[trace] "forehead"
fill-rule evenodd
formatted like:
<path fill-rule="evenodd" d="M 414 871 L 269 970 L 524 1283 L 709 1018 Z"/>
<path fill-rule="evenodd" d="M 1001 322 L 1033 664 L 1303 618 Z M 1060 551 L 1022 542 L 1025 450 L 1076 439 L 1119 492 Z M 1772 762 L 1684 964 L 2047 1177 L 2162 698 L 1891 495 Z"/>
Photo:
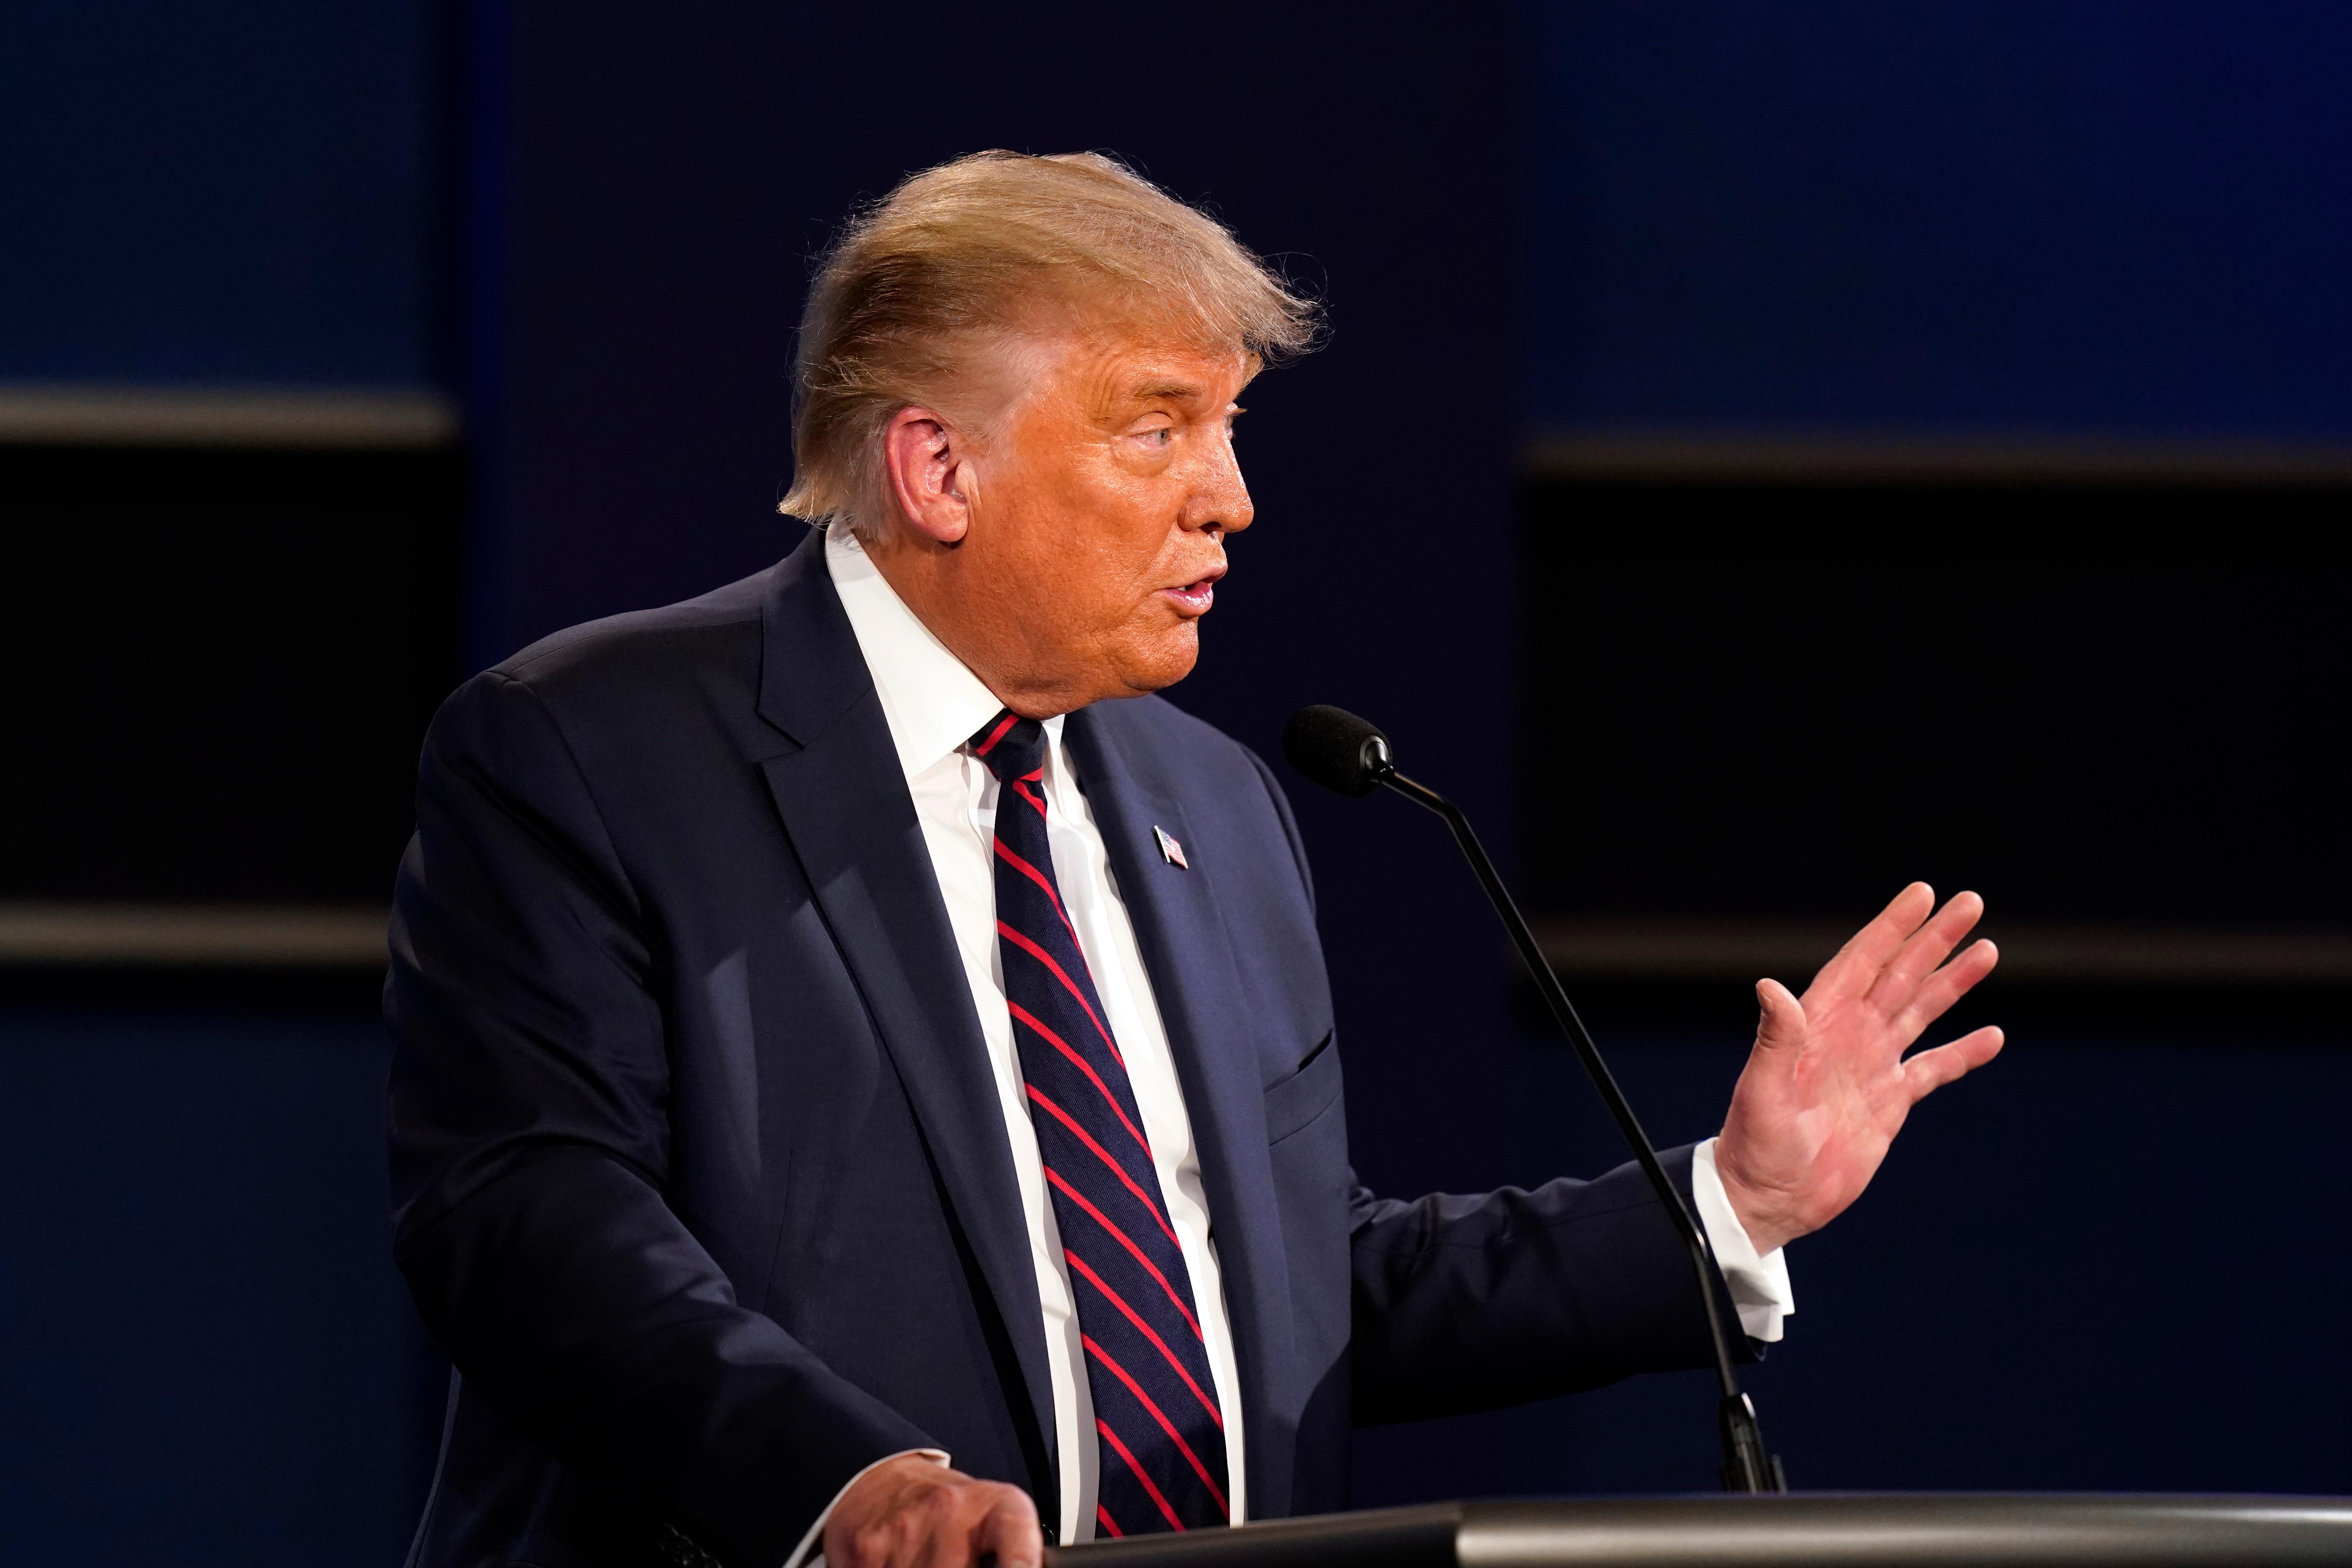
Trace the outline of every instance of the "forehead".
<path fill-rule="evenodd" d="M 1221 349 L 1166 331 L 1128 328 L 1098 329 L 1064 340 L 1053 377 L 1064 393 L 1107 415 L 1141 405 L 1178 404 L 1222 410 L 1255 374 L 1255 358 L 1238 348 Z"/>

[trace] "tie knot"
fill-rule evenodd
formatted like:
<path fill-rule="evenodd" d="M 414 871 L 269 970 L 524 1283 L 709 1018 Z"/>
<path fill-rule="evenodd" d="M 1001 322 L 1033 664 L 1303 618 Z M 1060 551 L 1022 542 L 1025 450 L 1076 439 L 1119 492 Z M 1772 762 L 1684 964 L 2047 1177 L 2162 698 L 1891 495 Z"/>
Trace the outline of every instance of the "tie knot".
<path fill-rule="evenodd" d="M 973 755 L 983 762 L 1002 783 L 1031 776 L 1042 770 L 1046 749 L 1046 738 L 1041 721 L 1020 717 L 1004 709 L 968 742 Z"/>

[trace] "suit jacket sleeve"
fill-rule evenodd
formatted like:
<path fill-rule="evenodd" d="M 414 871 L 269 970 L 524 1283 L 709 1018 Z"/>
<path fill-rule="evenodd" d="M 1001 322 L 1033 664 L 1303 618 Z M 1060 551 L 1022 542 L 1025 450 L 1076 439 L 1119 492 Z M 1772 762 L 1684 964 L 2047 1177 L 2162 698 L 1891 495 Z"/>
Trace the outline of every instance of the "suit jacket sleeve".
<path fill-rule="evenodd" d="M 396 1257 L 428 1325 L 472 1385 L 577 1476 L 677 1525 L 727 1562 L 778 1563 L 839 1488 L 872 1459 L 933 1441 L 830 1369 L 772 1320 L 739 1303 L 728 1279 L 665 1198 L 669 1135 L 662 936 L 637 897 L 556 720 L 526 684 L 493 671 L 461 689 L 436 721 L 420 770 L 418 825 L 396 889 L 386 1009 L 395 1043 L 389 1106 Z"/>
<path fill-rule="evenodd" d="M 1366 1424 L 1468 1413 L 1594 1387 L 1635 1373 L 1706 1365 L 1714 1354 L 1685 1245 L 1636 1164 L 1630 1162 L 1595 1181 L 1558 1180 L 1530 1191 L 1509 1188 L 1477 1195 L 1433 1194 L 1409 1202 L 1381 1198 L 1348 1177 L 1351 1282 L 1349 1356 L 1355 1420 Z M 1315 898 L 1303 843 L 1286 797 L 1265 763 L 1251 757 L 1292 851 L 1310 913 Z M 1693 1205 L 1691 1147 L 1661 1155 L 1686 1205 Z M 1718 1276 L 1711 1281 L 1724 1322 L 1738 1324 L 1737 1312 Z M 1747 1360 L 1754 1349 L 1741 1335 L 1734 1349 Z"/>
<path fill-rule="evenodd" d="M 1703 1306 L 1685 1244 L 1637 1165 L 1630 1162 L 1594 1181 L 1558 1180 L 1532 1190 L 1507 1188 L 1475 1195 L 1433 1194 L 1411 1202 L 1380 1199 L 1360 1186 L 1352 1193 L 1353 1379 L 1358 1420 L 1365 1424 L 1466 1413 L 1598 1386 L 1633 1373 L 1706 1365 L 1713 1360 Z M 1692 1149 L 1667 1151 L 1661 1159 L 1689 1205 Z M 1719 1280 L 1713 1281 L 1725 1322 L 1739 1321 Z"/>

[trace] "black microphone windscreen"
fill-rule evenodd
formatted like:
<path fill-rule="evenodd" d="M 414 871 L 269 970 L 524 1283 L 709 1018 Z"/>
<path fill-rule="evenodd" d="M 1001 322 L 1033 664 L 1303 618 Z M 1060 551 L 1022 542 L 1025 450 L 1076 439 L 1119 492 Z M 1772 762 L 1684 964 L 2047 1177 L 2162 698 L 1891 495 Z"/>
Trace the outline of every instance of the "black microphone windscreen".
<path fill-rule="evenodd" d="M 1349 796 L 1364 796 L 1379 785 L 1378 765 L 1386 760 L 1387 736 L 1372 723 L 1333 705 L 1313 705 L 1297 710 L 1286 723 L 1282 742 L 1284 754 L 1294 769 L 1309 780 Z M 1380 752 L 1371 747 L 1373 742 L 1380 742 Z"/>

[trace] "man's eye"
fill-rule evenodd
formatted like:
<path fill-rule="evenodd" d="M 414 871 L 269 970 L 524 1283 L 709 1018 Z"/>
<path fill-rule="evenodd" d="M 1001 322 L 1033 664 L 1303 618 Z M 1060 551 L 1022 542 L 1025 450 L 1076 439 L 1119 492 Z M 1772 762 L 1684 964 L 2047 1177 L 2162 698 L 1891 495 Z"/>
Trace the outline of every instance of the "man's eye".
<path fill-rule="evenodd" d="M 1168 427 L 1160 427 L 1145 432 L 1145 438 L 1150 443 L 1158 447 L 1164 447 L 1171 444 L 1173 433 L 1172 426 Z"/>

